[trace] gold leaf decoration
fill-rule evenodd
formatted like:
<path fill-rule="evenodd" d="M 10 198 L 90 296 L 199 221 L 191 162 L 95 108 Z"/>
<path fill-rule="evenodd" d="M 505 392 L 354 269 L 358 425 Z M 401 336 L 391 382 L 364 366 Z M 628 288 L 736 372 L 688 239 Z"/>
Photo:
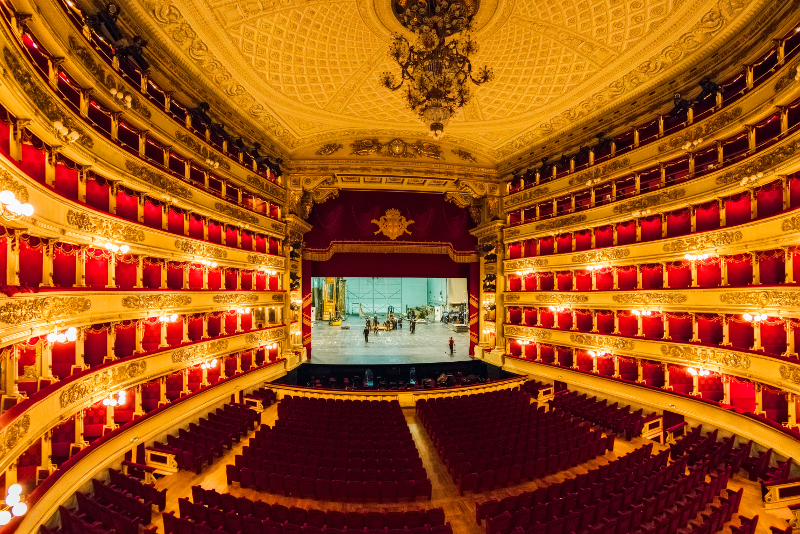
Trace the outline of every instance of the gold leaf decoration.
<path fill-rule="evenodd" d="M 407 145 L 411 148 L 417 152 L 421 156 L 433 159 L 443 159 L 440 146 L 439 146 L 429 142 L 424 142 L 419 140 L 414 143 Z"/>
<path fill-rule="evenodd" d="M 278 340 L 282 340 L 285 336 L 284 331 L 284 326 L 279 328 L 274 328 L 256 333 L 250 333 L 245 336 L 245 343 L 249 344 L 262 343 Z"/>
<path fill-rule="evenodd" d="M 13 449 L 29 431 L 30 425 L 30 414 L 25 414 L 20 417 L 9 425 L 0 435 L 0 458 L 5 457 L 9 450 Z"/>
<path fill-rule="evenodd" d="M 525 258 L 505 262 L 505 269 L 510 271 L 528 269 L 533 269 L 547 266 L 549 261 L 545 258 Z"/>
<path fill-rule="evenodd" d="M 91 301 L 83 297 L 45 297 L 43 298 L 25 298 L 15 299 L 0 307 L 0 323 L 12 325 L 17 325 L 32 321 L 49 321 L 60 318 L 72 316 L 88 311 L 91 307 Z"/>
<path fill-rule="evenodd" d="M 796 384 L 800 384 L 800 367 L 792 365 L 784 365 L 786 364 L 780 366 L 779 371 L 782 379 L 787 380 Z"/>
<path fill-rule="evenodd" d="M 634 347 L 634 342 L 635 341 L 623 338 L 600 336 L 583 334 L 570 334 L 570 341 L 576 343 L 601 348 L 609 348 L 623 350 L 632 350 Z"/>
<path fill-rule="evenodd" d="M 677 200 L 685 196 L 686 192 L 685 189 L 675 189 L 677 190 L 664 191 L 634 199 L 614 206 L 613 211 L 616 214 L 627 214 L 639 210 L 651 208 Z"/>
<path fill-rule="evenodd" d="M 504 206 L 506 209 L 510 209 L 526 203 L 529 201 L 543 197 L 551 193 L 548 185 L 529 189 L 518 192 L 504 199 Z"/>
<path fill-rule="evenodd" d="M 723 127 L 739 118 L 742 113 L 742 108 L 738 107 L 731 110 L 725 110 L 719 113 L 715 114 L 710 118 L 694 128 L 689 128 L 680 133 L 669 138 L 668 142 L 663 144 L 659 145 L 658 150 L 660 152 L 678 148 L 689 142 L 705 138 L 707 140 L 710 135 Z"/>
<path fill-rule="evenodd" d="M 654 305 L 659 304 L 663 305 L 684 303 L 687 299 L 687 295 L 678 293 L 656 293 L 632 292 L 613 295 L 612 299 L 615 303 L 630 305 Z"/>
<path fill-rule="evenodd" d="M 136 243 L 145 241 L 145 234 L 143 230 L 137 228 L 133 225 L 120 223 L 110 220 L 90 215 L 86 213 L 68 210 L 67 215 L 67 223 L 71 226 L 109 239 L 113 239 Z"/>
<path fill-rule="evenodd" d="M 778 147 L 754 158 L 750 158 L 742 165 L 716 178 L 716 185 L 725 185 L 741 181 L 742 179 L 771 169 L 796 156 L 800 148 L 800 139 Z"/>
<path fill-rule="evenodd" d="M 130 160 L 125 160 L 126 169 L 135 177 L 163 191 L 175 196 L 187 199 L 192 198 L 192 192 L 190 188 L 152 169 L 145 165 L 139 165 Z"/>
<path fill-rule="evenodd" d="M 218 340 L 205 343 L 203 343 L 177 350 L 172 353 L 172 359 L 173 363 L 182 363 L 200 358 L 207 357 L 225 350 L 228 346 L 228 340 Z"/>
<path fill-rule="evenodd" d="M 477 162 L 476 157 L 469 152 L 460 148 L 458 149 L 454 149 L 450 151 L 459 157 L 460 159 L 474 163 Z"/>
<path fill-rule="evenodd" d="M 585 221 L 587 217 L 584 213 L 579 215 L 572 215 L 556 219 L 539 224 L 536 225 L 536 230 L 540 231 L 553 230 L 562 228 Z"/>
<path fill-rule="evenodd" d="M 785 232 L 794 231 L 800 231 L 800 215 L 794 215 L 782 221 L 781 230 Z"/>
<path fill-rule="evenodd" d="M 745 370 L 750 368 L 751 362 L 749 358 L 746 354 L 718 349 L 701 347 L 693 347 L 677 345 L 661 345 L 661 351 L 666 356 L 686 360 L 703 365 L 715 365 Z"/>
<path fill-rule="evenodd" d="M 602 181 L 606 176 L 623 169 L 627 168 L 630 164 L 630 158 L 621 158 L 619 159 L 615 159 L 601 166 L 593 167 L 581 172 L 575 174 L 569 181 L 569 185 L 571 186 L 588 182 L 589 180 L 596 181 Z"/>
<path fill-rule="evenodd" d="M 545 303 L 552 302 L 560 304 L 567 304 L 586 303 L 590 299 L 585 295 L 575 295 L 559 293 L 555 293 L 551 294 L 536 294 L 536 301 Z"/>
<path fill-rule="evenodd" d="M 200 242 L 189 240 L 175 239 L 175 248 L 186 253 L 217 259 L 223 259 L 227 258 L 227 253 L 224 249 Z"/>
<path fill-rule="evenodd" d="M 679 252 L 694 251 L 728 245 L 732 244 L 741 240 L 743 236 L 742 231 L 726 231 L 712 232 L 695 236 L 682 237 L 674 239 L 663 245 L 664 252 Z"/>
<path fill-rule="evenodd" d="M 627 248 L 615 248 L 617 249 L 603 250 L 578 254 L 572 256 L 571 261 L 574 263 L 602 262 L 622 259 L 629 256 L 631 250 Z"/>
<path fill-rule="evenodd" d="M 334 153 L 343 148 L 343 145 L 336 143 L 330 143 L 325 145 L 324 145 L 315 152 L 316 155 L 330 155 Z"/>
<path fill-rule="evenodd" d="M 252 264 L 270 267 L 283 268 L 285 267 L 285 258 L 279 256 L 248 254 L 247 257 L 247 261 Z"/>
<path fill-rule="evenodd" d="M 379 229 L 373 233 L 377 234 L 382 233 L 393 241 L 405 233 L 411 235 L 411 232 L 406 228 L 415 222 L 414 220 L 407 220 L 398 209 L 388 209 L 382 217 L 378 220 L 373 219 L 371 222 L 378 225 Z"/>
<path fill-rule="evenodd" d="M 795 307 L 800 306 L 800 292 L 778 291 L 743 291 L 719 294 L 719 300 L 725 304 L 743 306 L 774 307 Z"/>
<path fill-rule="evenodd" d="M 179 129 L 175 133 L 176 139 L 198 154 L 203 158 L 216 162 L 219 162 L 219 167 L 224 170 L 230 170 L 230 164 L 213 150 L 203 145 L 193 136 Z"/>
<path fill-rule="evenodd" d="M 161 309 L 172 308 L 190 305 L 193 299 L 187 295 L 170 294 L 168 295 L 145 295 L 127 296 L 123 298 L 122 303 L 123 307 L 135 309 Z"/>
<path fill-rule="evenodd" d="M 116 365 L 92 374 L 88 377 L 80 380 L 72 384 L 63 391 L 60 396 L 60 402 L 61 408 L 65 408 L 75 403 L 88 400 L 98 393 L 110 393 L 121 385 L 144 374 L 146 370 L 146 363 L 143 359 L 125 364 Z"/>
<path fill-rule="evenodd" d="M 222 214 L 252 224 L 258 224 L 259 218 L 246 211 L 229 205 L 225 203 L 217 202 L 214 206 L 217 211 Z"/>
<path fill-rule="evenodd" d="M 23 185 L 17 182 L 11 174 L 4 169 L 0 169 L 0 191 L 4 190 L 8 190 L 14 193 L 15 197 L 22 203 L 28 202 L 29 198 L 29 194 L 27 188 Z"/>
<path fill-rule="evenodd" d="M 245 304 L 258 302 L 259 298 L 257 294 L 220 294 L 214 296 L 212 300 L 218 304 Z"/>
<path fill-rule="evenodd" d="M 504 325 L 503 329 L 504 333 L 504 336 L 511 337 L 533 337 L 541 339 L 551 339 L 551 332 L 547 330 L 535 328 L 512 325 Z"/>

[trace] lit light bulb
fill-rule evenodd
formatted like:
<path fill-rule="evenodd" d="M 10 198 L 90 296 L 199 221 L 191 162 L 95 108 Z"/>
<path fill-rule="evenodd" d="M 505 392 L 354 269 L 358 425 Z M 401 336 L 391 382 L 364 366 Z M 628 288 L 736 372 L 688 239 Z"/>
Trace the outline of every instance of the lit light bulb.
<path fill-rule="evenodd" d="M 3 510 L 4 511 L 0 511 L 0 525 L 5 525 L 9 523 L 12 517 L 11 513 L 9 511 Z"/>
<path fill-rule="evenodd" d="M 15 197 L 14 193 L 8 190 L 4 190 L 0 192 L 0 202 L 2 202 L 2 204 L 8 204 L 14 201 Z"/>
<path fill-rule="evenodd" d="M 691 375 L 693 376 L 697 376 L 698 375 L 697 370 L 696 370 L 693 368 L 687 368 L 687 372 Z"/>
<path fill-rule="evenodd" d="M 128 252 L 130 249 L 131 248 L 127 245 L 122 245 L 121 247 L 120 245 L 120 250 L 123 254 Z"/>
<path fill-rule="evenodd" d="M 117 404 L 118 404 L 116 399 L 110 399 L 109 401 L 109 405 L 113 407 L 117 406 Z"/>
<path fill-rule="evenodd" d="M 210 365 L 213 369 L 214 368 L 217 366 L 217 360 L 212 360 Z"/>
<path fill-rule="evenodd" d="M 214 268 L 218 265 L 217 264 L 216 262 L 211 262 L 211 267 Z"/>
<path fill-rule="evenodd" d="M 113 246 L 112 244 L 112 248 L 111 250 L 116 253 L 117 252 L 119 252 L 120 247 L 118 245 L 114 244 Z"/>
<path fill-rule="evenodd" d="M 176 322 L 178 318 L 178 315 L 176 314 L 172 314 L 170 317 L 170 322 Z"/>
<path fill-rule="evenodd" d="M 77 337 L 77 334 L 75 333 L 69 333 L 69 331 L 66 335 L 66 339 L 71 342 L 74 341 L 76 341 Z"/>
<path fill-rule="evenodd" d="M 21 214 L 22 210 L 22 206 L 21 205 L 17 199 L 14 199 L 14 200 L 6 205 L 6 208 L 11 212 L 17 214 Z"/>
<path fill-rule="evenodd" d="M 112 250 L 114 245 L 112 243 L 108 242 L 104 244 L 104 247 L 108 250 Z"/>
<path fill-rule="evenodd" d="M 5 500 L 5 504 L 12 506 L 20 502 L 20 496 L 18 495 L 11 495 L 11 494 L 7 496 Z"/>
<path fill-rule="evenodd" d="M 747 321 L 751 321 L 753 320 L 753 316 L 752 315 L 748 313 L 744 313 L 743 315 L 743 319 Z"/>
<path fill-rule="evenodd" d="M 51 343 L 55 343 L 57 340 L 57 334 L 53 333 L 49 333 L 46 338 L 47 342 Z"/>
<path fill-rule="evenodd" d="M 22 486 L 17 483 L 10 485 L 7 491 L 8 494 L 20 495 L 22 491 Z"/>
<path fill-rule="evenodd" d="M 20 502 L 13 506 L 11 510 L 12 515 L 16 516 L 17 517 L 24 515 L 27 511 L 27 505 L 24 503 Z"/>
<path fill-rule="evenodd" d="M 246 314 L 250 313 L 250 309 L 251 308 L 247 307 L 244 309 L 244 313 Z"/>
<path fill-rule="evenodd" d="M 60 344 L 61 343 L 65 342 L 67 338 L 66 334 L 62 333 L 59 333 L 57 336 L 57 340 Z"/>
<path fill-rule="evenodd" d="M 106 398 L 107 399 L 103 399 L 102 403 L 104 406 L 108 406 L 110 401 Z"/>

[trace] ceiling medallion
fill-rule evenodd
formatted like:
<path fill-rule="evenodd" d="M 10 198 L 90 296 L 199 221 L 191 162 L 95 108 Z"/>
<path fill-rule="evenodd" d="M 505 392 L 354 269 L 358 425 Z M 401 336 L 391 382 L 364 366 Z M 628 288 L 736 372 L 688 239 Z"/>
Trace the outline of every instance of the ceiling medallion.
<path fill-rule="evenodd" d="M 396 138 L 385 144 L 381 143 L 376 139 L 358 140 L 351 143 L 351 155 L 361 156 L 382 155 L 399 158 L 414 158 L 418 155 L 433 159 L 443 159 L 442 150 L 439 146 L 429 142 L 416 141 L 410 144 L 400 139 Z M 385 154 L 382 152 L 383 148 L 387 149 Z M 417 153 L 409 152 L 409 148 Z"/>
<path fill-rule="evenodd" d="M 374 232 L 375 234 L 382 233 L 393 241 L 405 233 L 412 234 L 406 228 L 415 222 L 414 220 L 407 220 L 398 209 L 388 209 L 382 217 L 378 220 L 373 219 L 371 222 L 378 225 L 378 230 Z"/>
<path fill-rule="evenodd" d="M 487 65 L 477 70 L 477 77 L 473 76 L 470 57 L 478 52 L 478 45 L 469 34 L 474 16 L 478 9 L 478 0 L 392 0 L 393 13 L 404 27 L 415 34 L 416 41 L 413 45 L 403 35 L 394 34 L 388 55 L 401 67 L 401 80 L 397 82 L 393 73 L 386 71 L 381 75 L 381 85 L 393 91 L 400 89 L 408 81 L 405 94 L 407 106 L 419 115 L 420 119 L 430 127 L 430 134 L 436 139 L 443 137 L 443 128 L 455 113 L 468 102 L 471 96 L 467 81 L 471 80 L 475 85 L 481 85 L 493 79 L 493 71 Z"/>
<path fill-rule="evenodd" d="M 344 147 L 340 144 L 336 143 L 331 143 L 323 146 L 315 152 L 316 155 L 330 155 L 334 153 Z"/>

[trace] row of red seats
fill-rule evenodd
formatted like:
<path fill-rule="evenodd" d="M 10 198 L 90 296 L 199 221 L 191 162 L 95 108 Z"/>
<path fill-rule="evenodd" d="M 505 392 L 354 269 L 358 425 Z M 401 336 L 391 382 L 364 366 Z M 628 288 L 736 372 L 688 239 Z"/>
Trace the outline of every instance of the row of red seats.
<path fill-rule="evenodd" d="M 137 497 L 141 498 L 145 502 L 151 502 L 157 506 L 160 511 L 165 510 L 167 489 L 159 490 L 152 484 L 146 484 L 141 480 L 123 473 L 112 468 L 109 469 L 110 486 L 118 488 Z"/>
<path fill-rule="evenodd" d="M 249 398 L 256 399 L 260 400 L 263 408 L 266 408 L 276 403 L 277 401 L 277 395 L 274 390 L 267 388 L 260 388 L 251 392 L 245 396 L 245 402 Z"/>
<path fill-rule="evenodd" d="M 586 488 L 592 488 L 598 483 L 605 485 L 606 481 L 619 479 L 618 474 L 632 468 L 637 468 L 637 478 L 643 478 L 645 474 L 661 469 L 667 465 L 668 455 L 663 452 L 652 457 L 652 443 L 635 450 L 605 464 L 578 475 L 574 478 L 568 478 L 561 482 L 538 488 L 534 491 L 526 491 L 516 495 L 507 496 L 500 501 L 493 499 L 481 502 L 476 502 L 476 522 L 480 525 L 483 519 L 493 517 L 503 512 L 513 513 L 522 508 L 529 508 L 540 503 L 548 503 L 580 491 Z M 639 469 L 643 469 L 640 477 Z"/>
<path fill-rule="evenodd" d="M 380 431 L 368 431 L 360 432 L 356 429 L 349 431 L 343 431 L 320 428 L 319 431 L 284 427 L 275 427 L 271 428 L 265 425 L 254 437 L 257 441 L 283 441 L 287 443 L 305 443 L 310 447 L 314 446 L 322 449 L 355 448 L 360 448 L 369 450 L 375 448 L 398 448 L 409 445 L 413 446 L 414 442 L 406 424 L 402 427 L 381 427 Z"/>
<path fill-rule="evenodd" d="M 59 506 L 60 529 L 50 529 L 44 525 L 40 525 L 40 534 L 138 534 L 139 525 L 137 521 L 133 521 L 119 513 L 103 507 L 95 511 L 99 514 L 98 518 L 93 517 L 86 511 L 73 511 L 63 506 Z M 144 528 L 141 534 L 156 534 L 156 527 Z"/>
<path fill-rule="evenodd" d="M 551 402 L 552 406 L 600 426 L 606 429 L 610 429 L 618 433 L 625 433 L 627 439 L 640 435 L 647 418 L 642 415 L 643 409 L 631 413 L 630 405 L 620 408 L 616 402 L 610 406 L 606 400 L 598 400 L 596 396 L 590 399 L 586 394 L 579 395 L 575 391 L 562 390 L 556 394 Z"/>
<path fill-rule="evenodd" d="M 385 468 L 375 467 L 378 463 L 366 464 L 359 460 L 351 460 L 348 467 L 331 467 L 279 462 L 275 462 L 271 460 L 262 460 L 257 457 L 246 457 L 242 455 L 235 455 L 235 466 L 240 469 L 247 468 L 256 471 L 262 471 L 284 475 L 304 476 L 316 479 L 339 480 L 382 481 L 421 480 L 427 478 L 426 470 L 422 465 L 422 461 L 418 458 L 412 463 L 405 458 L 396 458 Z M 372 465 L 368 469 L 365 465 Z M 368 462 L 377 462 L 375 459 Z"/>
<path fill-rule="evenodd" d="M 351 468 L 364 469 L 414 469 L 422 467 L 422 462 L 418 455 L 416 449 L 382 449 L 378 450 L 346 449 L 331 451 L 326 451 L 314 449 L 297 452 L 289 457 L 285 451 L 292 449 L 281 443 L 272 443 L 267 444 L 259 443 L 255 445 L 247 445 L 242 448 L 242 457 L 277 463 L 286 462 L 294 465 L 333 469 L 340 468 L 347 469 Z"/>
<path fill-rule="evenodd" d="M 147 525 L 151 523 L 152 517 L 152 506 L 155 504 L 151 501 L 144 501 L 135 495 L 113 486 L 104 484 L 102 481 L 93 478 L 92 481 L 93 496 L 91 500 L 96 503 L 112 506 L 115 510 L 132 519 L 138 519 L 142 525 Z"/>

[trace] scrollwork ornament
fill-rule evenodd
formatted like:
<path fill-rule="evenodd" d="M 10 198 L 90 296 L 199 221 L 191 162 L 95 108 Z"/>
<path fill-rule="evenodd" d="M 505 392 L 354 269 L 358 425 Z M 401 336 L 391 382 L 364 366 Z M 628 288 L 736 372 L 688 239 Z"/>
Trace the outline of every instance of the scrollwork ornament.
<path fill-rule="evenodd" d="M 227 251 L 210 245 L 189 240 L 176 239 L 174 244 L 177 250 L 190 254 L 202 256 L 207 258 L 222 259 L 227 258 Z"/>
<path fill-rule="evenodd" d="M 213 297 L 213 302 L 219 304 L 232 304 L 236 305 L 243 304 L 248 304 L 258 302 L 259 298 L 258 294 L 220 294 Z"/>
<path fill-rule="evenodd" d="M 586 183 L 590 180 L 600 182 L 612 173 L 619 171 L 626 168 L 630 165 L 630 158 L 623 158 L 621 159 L 616 159 L 606 164 L 599 167 L 589 169 L 583 172 L 578 173 L 568 181 L 570 186 L 582 183 Z"/>
<path fill-rule="evenodd" d="M 664 355 L 672 358 L 691 361 L 703 365 L 714 365 L 743 370 L 749 369 L 751 365 L 750 359 L 746 354 L 710 348 L 700 348 L 677 345 L 662 345 L 661 350 Z"/>
<path fill-rule="evenodd" d="M 678 189 L 669 191 L 659 192 L 652 195 L 645 196 L 629 201 L 618 204 L 614 206 L 613 211 L 616 214 L 627 214 L 638 210 L 647 209 L 669 203 L 684 197 L 686 193 L 685 189 Z"/>
<path fill-rule="evenodd" d="M 172 295 L 145 295 L 127 296 L 122 299 L 122 303 L 123 307 L 135 309 L 165 309 L 186 306 L 190 305 L 192 301 L 191 297 L 187 295 L 170 294 Z"/>
<path fill-rule="evenodd" d="M 263 255 L 249 254 L 247 257 L 247 261 L 252 264 L 269 267 L 284 268 L 285 266 L 285 258 L 277 256 Z"/>
<path fill-rule="evenodd" d="M 144 374 L 146 370 L 146 363 L 143 359 L 125 364 L 117 365 L 95 373 L 84 379 L 80 380 L 66 388 L 60 395 L 60 402 L 61 408 L 65 408 L 75 403 L 88 401 L 95 395 L 99 393 L 110 393 L 112 389 Z"/>
<path fill-rule="evenodd" d="M 259 218 L 243 210 L 218 201 L 214 206 L 216 210 L 222 214 L 233 218 L 242 221 L 253 224 L 258 224 Z"/>
<path fill-rule="evenodd" d="M 336 143 L 330 143 L 325 145 L 324 145 L 315 152 L 316 155 L 325 155 L 325 156 L 333 154 L 339 150 L 343 148 L 343 145 Z"/>
<path fill-rule="evenodd" d="M 26 413 L 10 424 L 8 428 L 0 434 L 0 458 L 5 457 L 9 450 L 13 449 L 29 431 L 30 425 L 30 415 Z"/>
<path fill-rule="evenodd" d="M 88 311 L 91 307 L 91 301 L 83 297 L 46 297 L 42 298 L 28 298 L 14 299 L 0 307 L 0 323 L 12 325 L 17 325 L 36 320 L 43 321 L 49 321 L 60 318 L 73 316 Z"/>
<path fill-rule="evenodd" d="M 28 202 L 29 198 L 29 194 L 27 188 L 23 185 L 17 182 L 11 174 L 4 169 L 0 169 L 0 191 L 4 190 L 8 190 L 14 193 L 15 197 L 22 203 Z"/>
<path fill-rule="evenodd" d="M 285 300 L 285 295 L 282 293 L 276 293 L 271 296 L 271 300 L 278 302 L 284 302 Z"/>
<path fill-rule="evenodd" d="M 667 305 L 684 303 L 687 299 L 687 295 L 678 293 L 654 293 L 632 292 L 613 295 L 612 299 L 615 303 L 627 305 Z"/>
<path fill-rule="evenodd" d="M 545 258 L 526 258 L 522 259 L 512 260 L 505 262 L 505 269 L 511 271 L 534 269 L 544 267 L 548 265 L 548 260 Z"/>
<path fill-rule="evenodd" d="M 731 110 L 726 110 L 720 113 L 715 114 L 711 118 L 694 128 L 690 128 L 680 133 L 669 138 L 668 142 L 659 145 L 658 150 L 660 152 L 677 149 L 687 143 L 705 138 L 706 139 L 715 132 L 723 127 L 739 118 L 742 113 L 742 108 L 738 107 Z"/>
<path fill-rule="evenodd" d="M 719 295 L 720 301 L 725 304 L 743 306 L 770 307 L 777 307 L 784 308 L 800 306 L 800 292 L 778 291 L 743 291 L 741 292 L 735 292 L 723 293 Z"/>
<path fill-rule="evenodd" d="M 569 226 L 585 221 L 587 217 L 584 213 L 579 215 L 572 215 L 555 219 L 539 224 L 535 227 L 537 231 L 544 231 L 560 229 Z"/>
<path fill-rule="evenodd" d="M 711 232 L 707 234 L 678 238 L 674 239 L 663 245 L 664 252 L 684 252 L 701 250 L 723 246 L 730 245 L 741 240 L 743 236 L 742 231 L 727 231 Z"/>
<path fill-rule="evenodd" d="M 279 340 L 283 340 L 285 336 L 285 327 L 280 327 L 256 333 L 250 333 L 245 336 L 245 343 L 249 344 L 264 343 Z"/>
<path fill-rule="evenodd" d="M 782 379 L 789 381 L 795 384 L 800 384 L 800 367 L 792 365 L 787 365 L 785 364 L 780 366 L 779 371 Z"/>
<path fill-rule="evenodd" d="M 628 339 L 622 338 L 611 337 L 582 334 L 570 334 L 570 342 L 601 348 L 606 348 L 622 350 L 633 350 L 634 346 L 634 342 Z"/>
<path fill-rule="evenodd" d="M 571 262 L 576 263 L 586 263 L 610 261 L 622 259 L 630 255 L 630 249 L 626 248 L 615 248 L 617 249 L 595 251 L 578 254 L 571 257 Z"/>
<path fill-rule="evenodd" d="M 505 294 L 502 299 L 506 302 L 515 302 L 520 300 L 520 296 L 519 294 L 515 294 L 511 293 L 513 294 Z"/>
<path fill-rule="evenodd" d="M 77 229 L 111 239 L 115 239 L 124 241 L 137 243 L 145 241 L 145 236 L 144 231 L 128 224 L 122 224 L 84 213 L 68 210 L 67 215 L 67 224 Z"/>
<path fill-rule="evenodd" d="M 451 152 L 457 156 L 462 160 L 467 161 L 474 163 L 477 161 L 476 157 L 469 152 L 463 149 L 459 148 L 460 149 L 452 149 Z"/>
<path fill-rule="evenodd" d="M 787 218 L 782 221 L 781 230 L 784 232 L 791 232 L 800 231 L 800 215 L 794 215 Z"/>
<path fill-rule="evenodd" d="M 547 330 L 529 327 L 510 325 L 504 325 L 503 329 L 505 337 L 514 337 L 546 339 L 551 339 L 551 332 Z"/>
<path fill-rule="evenodd" d="M 746 163 L 716 178 L 716 185 L 725 185 L 741 181 L 742 179 L 768 171 L 790 159 L 795 157 L 800 149 L 800 140 L 795 140 L 757 157 L 749 159 Z"/>
<path fill-rule="evenodd" d="M 528 201 L 544 197 L 550 193 L 549 186 L 544 186 L 521 191 L 505 198 L 504 205 L 506 209 L 510 209 L 527 202 Z"/>
<path fill-rule="evenodd" d="M 589 298 L 585 295 L 574 295 L 559 293 L 554 293 L 550 294 L 536 294 L 536 302 L 564 304 L 575 304 L 588 302 Z"/>
<path fill-rule="evenodd" d="M 189 361 L 210 356 L 225 350 L 228 348 L 228 340 L 217 340 L 211 342 L 194 345 L 186 348 L 176 350 L 172 354 L 172 359 L 173 363 L 183 363 Z"/>

